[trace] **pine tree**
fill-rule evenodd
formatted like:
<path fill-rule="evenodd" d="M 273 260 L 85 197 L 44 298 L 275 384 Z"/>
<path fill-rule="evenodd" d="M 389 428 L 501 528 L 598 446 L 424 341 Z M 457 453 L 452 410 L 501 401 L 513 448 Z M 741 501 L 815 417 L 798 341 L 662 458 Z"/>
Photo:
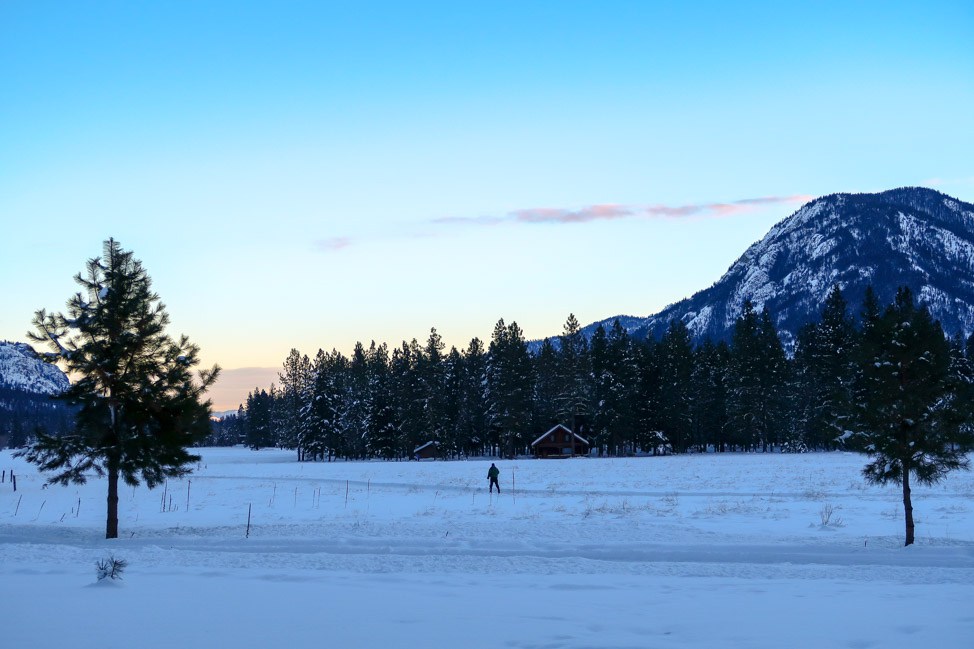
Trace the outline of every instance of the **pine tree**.
<path fill-rule="evenodd" d="M 576 434 L 583 435 L 587 434 L 585 422 L 591 411 L 591 361 L 588 342 L 583 334 L 579 323 L 574 314 L 569 314 L 560 337 L 559 360 L 559 393 L 557 399 L 558 415 Z"/>
<path fill-rule="evenodd" d="M 661 339 L 658 349 L 658 358 L 661 387 L 659 399 L 659 418 L 661 429 L 675 452 L 681 453 L 686 451 L 690 441 L 692 416 L 691 389 L 691 380 L 693 364 L 693 348 L 688 329 L 683 322 L 674 319 Z"/>
<path fill-rule="evenodd" d="M 634 350 L 636 373 L 636 387 L 633 407 L 636 424 L 634 442 L 641 451 L 650 451 L 655 455 L 665 450 L 668 441 L 662 431 L 659 414 L 662 388 L 662 381 L 658 361 L 660 344 L 650 338 L 646 338 L 642 343 L 636 346 Z"/>
<path fill-rule="evenodd" d="M 531 360 L 523 333 L 515 321 L 506 327 L 502 318 L 495 327 L 489 349 L 486 375 L 488 414 L 492 439 L 501 453 L 513 457 L 524 442 L 524 434 L 530 423 L 532 403 L 533 384 Z"/>
<path fill-rule="evenodd" d="M 198 348 L 184 336 L 175 341 L 165 333 L 170 319 L 158 295 L 151 290 L 151 281 L 141 262 L 113 240 L 107 240 L 101 257 L 89 260 L 85 273 L 74 277 L 81 288 L 68 302 L 67 315 L 37 311 L 31 341 L 48 344 L 52 351 L 44 356 L 47 361 L 59 363 L 68 374 L 77 378 L 62 397 L 78 408 L 74 433 L 57 437 L 42 434 L 23 455 L 42 470 L 54 472 L 49 483 L 84 483 L 91 471 L 108 478 L 106 538 L 118 538 L 118 480 L 134 487 L 144 480 L 150 488 L 170 477 L 185 476 L 200 458 L 186 450 L 209 432 L 209 401 L 203 401 L 204 392 L 215 382 L 219 367 L 193 375 L 191 369 L 198 364 Z"/>
<path fill-rule="evenodd" d="M 535 437 L 547 431 L 560 422 L 558 412 L 559 378 L 559 362 L 558 353 L 550 339 L 545 338 L 537 352 L 532 358 L 533 372 L 535 378 L 533 398 L 532 433 Z"/>
<path fill-rule="evenodd" d="M 897 483 L 901 484 L 905 518 L 905 545 L 911 545 L 915 539 L 911 478 L 922 484 L 935 484 L 951 470 L 969 467 L 968 451 L 974 448 L 969 397 L 970 384 L 945 338 L 939 322 L 934 321 L 926 307 L 917 307 L 908 288 L 900 288 L 893 303 L 879 316 L 873 305 L 869 305 L 858 353 L 859 367 L 856 389 L 856 421 L 848 442 L 872 458 L 862 471 L 866 479 L 877 484 Z"/>
<path fill-rule="evenodd" d="M 616 319 L 607 335 L 601 324 L 593 335 L 591 343 L 591 356 L 594 403 L 592 428 L 595 432 L 595 442 L 602 453 L 603 449 L 613 456 L 627 452 L 634 442 L 632 432 L 636 424 L 634 405 L 637 373 L 630 336 Z"/>
<path fill-rule="evenodd" d="M 368 400 L 368 408 L 369 412 L 367 446 L 369 455 L 389 459 L 402 455 L 402 442 L 400 438 L 398 422 L 392 400 L 390 373 L 390 361 L 388 347 L 384 344 L 377 346 L 373 344 L 368 353 L 368 373 L 369 377 Z"/>
<path fill-rule="evenodd" d="M 257 450 L 274 445 L 272 422 L 273 398 L 266 390 L 256 388 L 253 392 L 248 395 L 246 403 L 245 436 L 246 444 L 253 450 Z"/>
<path fill-rule="evenodd" d="M 791 368 L 767 307 L 762 310 L 759 328 L 759 349 L 764 370 L 759 376 L 762 404 L 760 416 L 762 440 L 765 452 L 770 447 L 782 448 L 786 442 L 784 435 L 789 428 L 789 402 L 791 383 Z"/>
<path fill-rule="evenodd" d="M 283 364 L 282 371 L 278 375 L 281 387 L 280 399 L 281 425 L 279 432 L 279 437 L 282 447 L 296 449 L 298 461 L 304 461 L 304 448 L 301 443 L 301 413 L 305 405 L 305 400 L 309 395 L 309 388 L 312 378 L 312 367 L 311 362 L 307 355 L 302 355 L 293 347 Z"/>
<path fill-rule="evenodd" d="M 468 441 L 461 421 L 461 411 L 463 404 L 466 369 L 463 357 L 456 347 L 451 348 L 444 361 L 444 384 L 445 424 L 444 436 L 440 450 L 443 455 L 453 457 L 458 457 L 463 453 Z"/>
<path fill-rule="evenodd" d="M 759 447 L 766 451 L 769 446 L 780 442 L 780 432 L 786 424 L 786 403 L 781 389 L 787 384 L 788 368 L 782 346 L 766 309 L 759 316 L 748 299 L 734 327 L 728 376 L 728 414 L 732 443 L 749 450 Z"/>
<path fill-rule="evenodd" d="M 857 341 L 857 331 L 839 287 L 834 286 L 827 297 L 819 322 L 809 324 L 799 333 L 795 356 L 795 399 L 794 409 L 801 441 L 810 448 L 831 449 L 835 447 L 836 441 L 846 430 L 847 416 L 851 408 L 852 386 L 855 373 L 853 352 Z"/>
<path fill-rule="evenodd" d="M 413 449 L 428 441 L 426 427 L 426 392 L 421 376 L 425 351 L 414 338 L 410 343 L 403 342 L 400 348 L 394 350 L 391 361 L 391 370 L 393 382 L 393 393 L 405 451 L 411 455 Z"/>
<path fill-rule="evenodd" d="M 695 350 L 691 380 L 691 444 L 702 451 L 711 444 L 716 452 L 725 452 L 727 444 L 726 434 L 727 420 L 727 394 L 726 381 L 730 350 L 724 340 L 717 344 L 708 339 Z"/>
<path fill-rule="evenodd" d="M 422 428 L 426 439 L 416 440 L 421 443 L 432 441 L 440 446 L 446 443 L 448 435 L 448 406 L 446 387 L 445 359 L 443 353 L 445 345 L 435 328 L 432 328 L 423 352 L 418 359 L 417 370 L 422 396 Z"/>
<path fill-rule="evenodd" d="M 473 337 L 463 355 L 463 380 L 459 413 L 459 436 L 461 449 L 465 454 L 482 453 L 486 444 L 487 430 L 487 420 L 486 381 L 487 355 L 482 342 L 479 338 Z"/>
<path fill-rule="evenodd" d="M 314 461 L 327 459 L 330 461 L 334 453 L 336 441 L 341 438 L 339 427 L 339 413 L 342 391 L 340 387 L 342 380 L 342 372 L 348 361 L 338 352 L 334 350 L 329 354 L 320 349 L 312 364 L 310 381 L 300 415 L 300 445 L 304 452 L 305 459 Z"/>
<path fill-rule="evenodd" d="M 350 359 L 347 380 L 344 385 L 341 414 L 343 439 L 342 444 L 345 456 L 355 459 L 365 458 L 368 441 L 369 400 L 368 395 L 369 383 L 367 353 L 361 342 L 357 342 Z"/>

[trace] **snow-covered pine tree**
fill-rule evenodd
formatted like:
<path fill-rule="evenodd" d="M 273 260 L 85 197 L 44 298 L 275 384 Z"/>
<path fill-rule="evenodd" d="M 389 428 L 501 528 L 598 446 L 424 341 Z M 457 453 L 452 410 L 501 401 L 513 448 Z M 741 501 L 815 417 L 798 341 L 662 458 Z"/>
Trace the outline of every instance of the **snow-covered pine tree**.
<path fill-rule="evenodd" d="M 303 461 L 305 450 L 301 443 L 301 412 L 305 405 L 304 401 L 310 393 L 308 388 L 312 380 L 312 366 L 309 357 L 301 354 L 296 348 L 292 348 L 283 364 L 282 370 L 278 375 L 280 382 L 279 406 L 280 418 L 279 441 L 282 447 L 296 449 L 298 461 Z"/>
<path fill-rule="evenodd" d="M 369 404 L 368 392 L 369 386 L 367 353 L 361 342 L 357 342 L 350 359 L 348 374 L 343 386 L 344 392 L 342 402 L 341 415 L 344 455 L 349 458 L 358 459 L 366 456 L 369 412 L 368 408 Z"/>
<path fill-rule="evenodd" d="M 372 345 L 367 356 L 369 381 L 368 394 L 368 410 L 369 411 L 367 445 L 369 456 L 391 459 L 402 455 L 402 442 L 400 438 L 398 422 L 392 399 L 390 371 L 390 358 L 387 344 Z"/>
<path fill-rule="evenodd" d="M 246 402 L 245 439 L 246 443 L 251 449 L 256 450 L 274 445 L 272 416 L 273 396 L 265 390 L 256 388 L 248 396 Z"/>

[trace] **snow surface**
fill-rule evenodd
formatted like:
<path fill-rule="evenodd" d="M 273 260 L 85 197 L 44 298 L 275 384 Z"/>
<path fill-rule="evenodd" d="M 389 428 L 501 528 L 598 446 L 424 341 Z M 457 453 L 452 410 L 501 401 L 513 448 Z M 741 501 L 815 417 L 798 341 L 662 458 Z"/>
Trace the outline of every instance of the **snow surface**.
<path fill-rule="evenodd" d="M 120 539 L 104 540 L 105 480 L 94 478 L 86 485 L 46 487 L 33 467 L 0 451 L 0 640 L 4 647 L 604 648 L 974 647 L 974 474 L 954 473 L 943 484 L 914 490 L 917 544 L 903 548 L 903 513 L 898 489 L 866 485 L 859 473 L 865 460 L 854 454 L 685 455 L 658 458 L 499 461 L 493 458 L 453 462 L 375 462 L 297 463 L 293 453 L 278 450 L 202 449 L 203 460 L 189 479 L 170 481 L 165 488 L 121 487 Z M 121 582 L 96 582 L 95 561 L 112 555 L 130 562 Z M 487 494 L 487 472 L 491 459 L 500 467 L 503 494 Z M 17 472 L 17 489 L 14 493 L 8 474 Z"/>

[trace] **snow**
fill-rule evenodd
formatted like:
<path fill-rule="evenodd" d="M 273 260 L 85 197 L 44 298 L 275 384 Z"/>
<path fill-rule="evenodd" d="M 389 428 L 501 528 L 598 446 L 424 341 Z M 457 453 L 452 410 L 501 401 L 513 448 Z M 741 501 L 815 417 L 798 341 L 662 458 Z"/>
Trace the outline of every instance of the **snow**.
<path fill-rule="evenodd" d="M 104 540 L 105 481 L 94 477 L 85 485 L 43 487 L 43 476 L 9 451 L 0 452 L 0 467 L 8 476 L 0 486 L 0 621 L 4 646 L 17 647 L 316 647 L 611 648 L 816 647 L 970 647 L 974 631 L 974 473 L 954 472 L 941 485 L 913 488 L 918 542 L 905 549 L 901 495 L 896 487 L 868 486 L 859 474 L 867 459 L 855 454 L 684 455 L 653 458 L 602 459 L 297 463 L 293 451 L 202 448 L 202 460 L 194 475 L 154 489 L 121 487 L 119 540 Z M 95 562 L 112 555 L 130 562 L 121 582 L 96 581 Z M 491 461 L 501 469 L 502 495 L 488 494 L 485 473 Z M 9 482 L 10 469 L 17 473 L 17 492 Z"/>

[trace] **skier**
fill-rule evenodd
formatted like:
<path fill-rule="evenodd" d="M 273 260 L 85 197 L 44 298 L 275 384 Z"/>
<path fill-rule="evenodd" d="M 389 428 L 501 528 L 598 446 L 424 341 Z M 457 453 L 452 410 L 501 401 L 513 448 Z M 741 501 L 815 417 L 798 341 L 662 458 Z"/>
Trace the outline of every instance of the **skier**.
<path fill-rule="evenodd" d="M 487 475 L 489 480 L 489 491 L 492 493 L 494 487 L 496 486 L 498 494 L 500 492 L 500 488 L 498 480 L 499 476 L 499 469 L 492 463 Z"/>

